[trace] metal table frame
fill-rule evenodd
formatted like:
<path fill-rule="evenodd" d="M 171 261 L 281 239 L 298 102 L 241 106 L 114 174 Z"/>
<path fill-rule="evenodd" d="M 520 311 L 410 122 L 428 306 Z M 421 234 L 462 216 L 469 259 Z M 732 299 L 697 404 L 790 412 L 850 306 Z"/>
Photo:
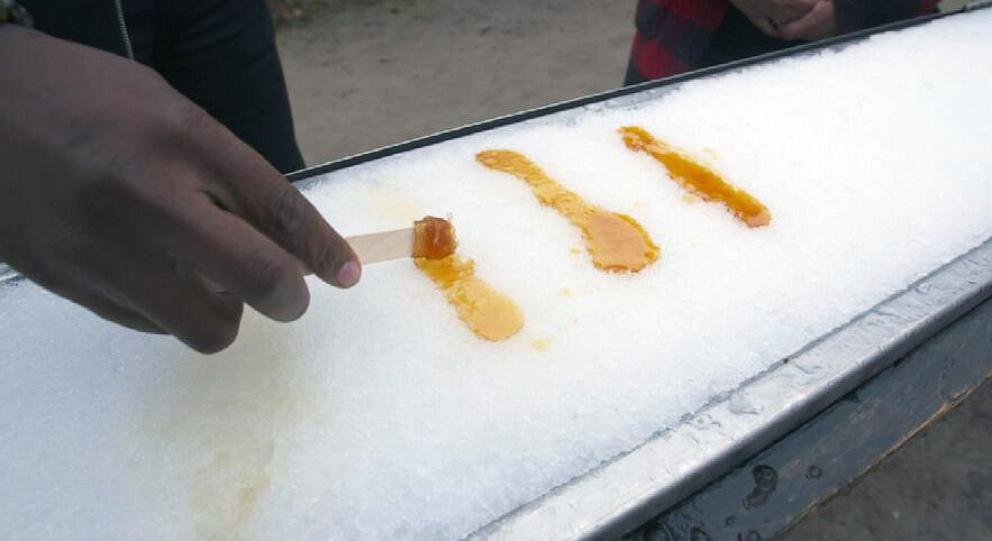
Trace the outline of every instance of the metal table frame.
<path fill-rule="evenodd" d="M 696 541 L 700 540 L 755 541 L 771 539 L 785 531 L 850 484 L 956 406 L 992 376 L 992 300 L 987 300 L 917 348 L 826 408 L 822 412 L 715 481 L 625 536 L 625 541 Z"/>

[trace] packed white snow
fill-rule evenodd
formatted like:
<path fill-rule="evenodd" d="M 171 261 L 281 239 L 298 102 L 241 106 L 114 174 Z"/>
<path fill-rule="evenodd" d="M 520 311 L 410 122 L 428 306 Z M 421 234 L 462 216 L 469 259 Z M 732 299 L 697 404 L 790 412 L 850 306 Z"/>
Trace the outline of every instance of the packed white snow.
<path fill-rule="evenodd" d="M 554 116 L 422 149 L 327 175 L 308 195 L 343 234 L 398 228 L 426 214 L 454 217 L 462 255 L 476 259 L 478 275 L 517 301 L 527 319 L 522 333 L 502 343 L 485 342 L 468 331 L 436 288 L 408 260 L 369 266 L 359 287 L 343 292 L 311 280 L 312 307 L 302 321 L 284 326 L 249 314 L 236 344 L 221 355 L 200 358 L 173 340 L 121 330 L 26 282 L 0 289 L 0 537 L 23 539 L 458 539 L 635 445 L 707 402 L 992 236 L 992 9 L 876 37 L 842 49 L 793 58 L 688 83 L 633 107 L 598 107 Z M 660 261 L 637 275 L 612 275 L 593 269 L 576 229 L 554 211 L 540 205 L 521 180 L 479 166 L 473 154 L 489 148 L 518 149 L 591 203 L 635 217 L 663 249 Z M 703 159 L 768 206 L 774 219 L 768 228 L 749 230 L 718 205 L 688 201 L 658 163 L 625 147 L 615 129 L 635 124 Z"/>

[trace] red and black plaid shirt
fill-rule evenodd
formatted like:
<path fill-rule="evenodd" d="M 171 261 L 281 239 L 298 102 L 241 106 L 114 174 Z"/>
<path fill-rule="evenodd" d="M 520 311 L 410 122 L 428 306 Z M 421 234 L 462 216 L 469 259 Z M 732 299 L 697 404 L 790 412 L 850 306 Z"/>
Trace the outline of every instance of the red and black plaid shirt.
<path fill-rule="evenodd" d="M 728 0 L 638 0 L 636 16 L 636 31 L 631 54 L 629 80 L 652 80 L 699 68 L 713 37 L 720 28 L 730 5 Z M 844 33 L 932 12 L 938 0 L 835 0 L 839 30 Z"/>

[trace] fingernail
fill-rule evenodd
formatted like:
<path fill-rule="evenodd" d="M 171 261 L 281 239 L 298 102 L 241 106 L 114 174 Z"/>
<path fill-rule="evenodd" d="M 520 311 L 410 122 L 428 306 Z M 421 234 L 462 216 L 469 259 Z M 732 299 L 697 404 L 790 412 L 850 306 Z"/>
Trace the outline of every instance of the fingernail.
<path fill-rule="evenodd" d="M 359 280 L 361 276 L 361 267 L 356 261 L 349 261 L 341 266 L 337 273 L 337 282 L 340 287 L 348 288 L 354 286 Z"/>

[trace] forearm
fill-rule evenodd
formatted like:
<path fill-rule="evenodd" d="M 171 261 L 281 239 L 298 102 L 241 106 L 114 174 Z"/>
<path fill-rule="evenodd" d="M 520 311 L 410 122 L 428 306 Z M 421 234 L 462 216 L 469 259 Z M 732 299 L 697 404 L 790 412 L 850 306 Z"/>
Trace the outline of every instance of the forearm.
<path fill-rule="evenodd" d="M 936 0 L 834 0 L 839 32 L 845 33 L 872 27 L 925 14 L 933 11 L 936 6 Z"/>

